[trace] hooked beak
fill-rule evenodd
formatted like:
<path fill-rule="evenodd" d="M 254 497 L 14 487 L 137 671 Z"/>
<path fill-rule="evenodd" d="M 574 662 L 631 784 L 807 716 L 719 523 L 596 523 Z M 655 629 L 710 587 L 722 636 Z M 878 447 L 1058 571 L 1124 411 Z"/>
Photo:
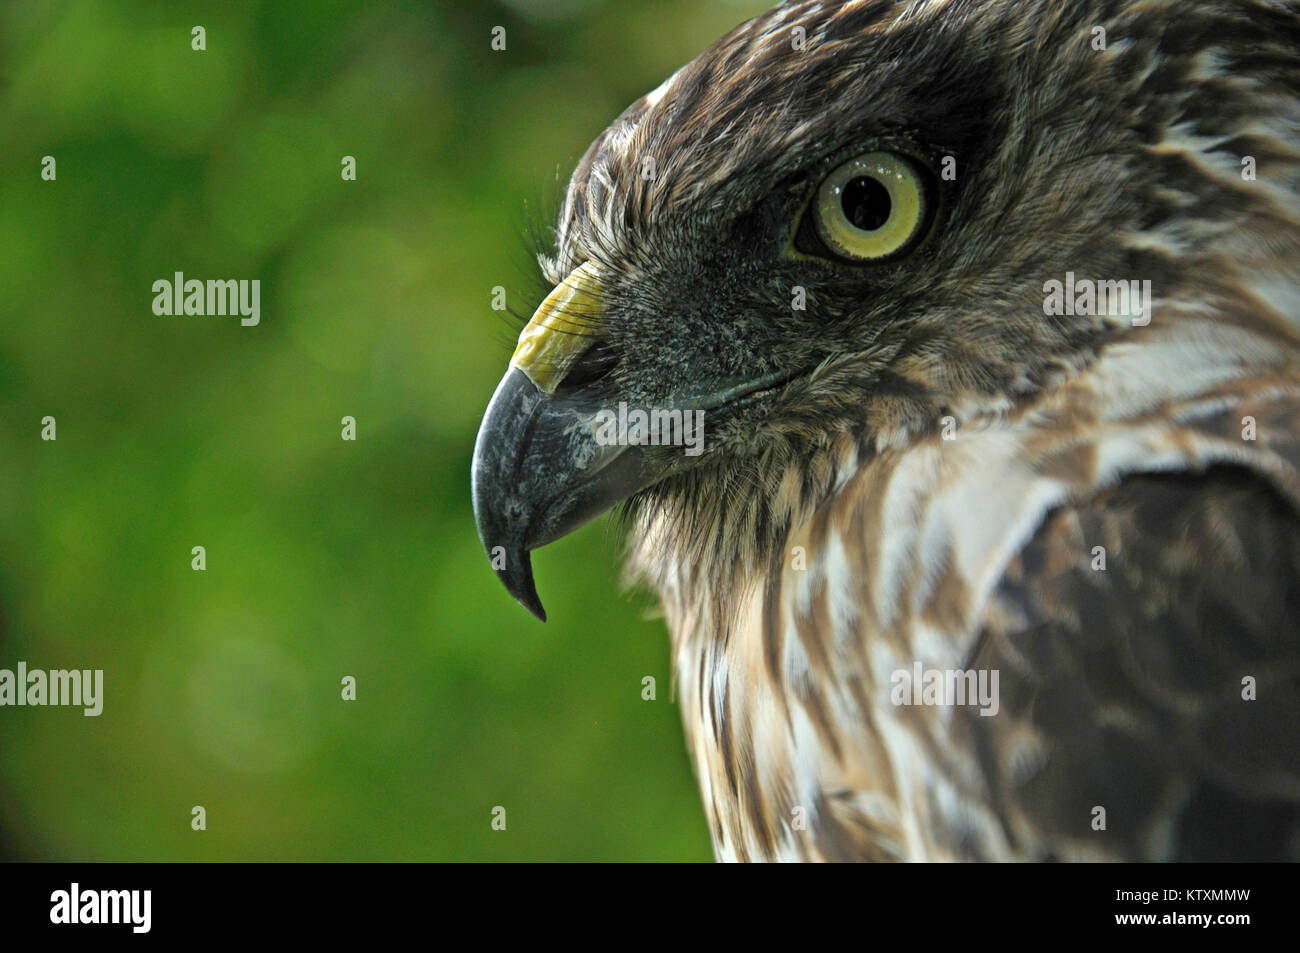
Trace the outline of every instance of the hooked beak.
<path fill-rule="evenodd" d="M 578 268 L 547 297 L 523 331 L 509 368 L 491 399 L 478 434 L 473 458 L 472 488 L 475 517 L 479 535 L 494 568 L 507 590 L 540 621 L 547 619 L 534 585 L 529 552 L 565 535 L 653 481 L 656 470 L 638 446 L 601 445 L 596 438 L 598 411 L 596 399 L 578 392 L 559 397 L 555 393 L 577 363 L 601 337 L 601 285 L 593 264 L 587 263 Z"/>

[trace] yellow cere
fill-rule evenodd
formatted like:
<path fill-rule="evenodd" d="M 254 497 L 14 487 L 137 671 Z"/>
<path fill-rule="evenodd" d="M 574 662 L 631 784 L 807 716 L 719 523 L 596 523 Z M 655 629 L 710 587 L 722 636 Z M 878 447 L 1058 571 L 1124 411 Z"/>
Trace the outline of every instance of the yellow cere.
<path fill-rule="evenodd" d="M 595 266 L 589 261 L 577 268 L 546 297 L 520 335 L 510 365 L 523 371 L 541 391 L 551 395 L 563 380 L 574 362 L 588 350 L 601 333 L 602 289 Z"/>

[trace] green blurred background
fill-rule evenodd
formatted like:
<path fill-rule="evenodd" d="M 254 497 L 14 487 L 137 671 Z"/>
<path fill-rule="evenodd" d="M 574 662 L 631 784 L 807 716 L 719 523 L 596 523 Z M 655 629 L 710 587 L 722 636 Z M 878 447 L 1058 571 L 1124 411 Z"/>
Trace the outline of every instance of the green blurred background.
<path fill-rule="evenodd" d="M 516 859 L 699 860 L 712 856 L 670 689 L 669 639 L 647 596 L 619 592 L 620 541 L 604 519 L 535 556 L 538 584 L 553 621 L 537 624 L 498 585 L 478 545 L 469 502 L 469 460 L 479 417 L 508 359 L 517 323 L 490 308 L 491 288 L 505 285 L 513 311 L 529 314 L 542 295 L 524 236 L 530 219 L 546 223 L 573 163 L 612 117 L 731 27 L 770 4 L 735 0 L 514 0 L 510 2 L 330 0 L 194 3 L 112 0 L 2 0 L 0 29 L 0 667 L 104 669 L 105 703 L 98 719 L 75 708 L 0 708 L 0 857 L 63 860 Z M 151 283 L 180 270 L 188 277 L 261 279 L 261 326 L 241 327 L 237 317 L 155 317 Z M 342 676 L 357 677 L 357 701 L 340 699 Z M 357 181 L 340 179 L 342 156 L 356 156 Z M 357 441 L 340 439 L 342 416 L 357 418 Z M 39 439 L 44 416 L 57 418 L 57 441 Z M 207 831 L 191 830 L 192 806 L 206 807 Z M 193 546 L 206 546 L 207 571 L 191 570 Z M 207 51 L 191 50 L 192 26 L 205 26 Z M 491 51 L 491 28 L 505 26 L 507 50 Z M 41 180 L 42 156 L 56 157 L 57 180 Z M 657 701 L 641 700 L 644 675 L 657 678 Z M 493 806 L 507 808 L 507 830 L 491 829 Z"/>

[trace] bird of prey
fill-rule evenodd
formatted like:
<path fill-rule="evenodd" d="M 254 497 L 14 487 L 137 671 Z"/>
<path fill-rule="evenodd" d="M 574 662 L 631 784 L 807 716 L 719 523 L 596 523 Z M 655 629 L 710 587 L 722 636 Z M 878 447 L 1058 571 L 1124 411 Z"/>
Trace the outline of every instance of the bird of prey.
<path fill-rule="evenodd" d="M 628 522 L 630 576 L 658 593 L 671 631 L 678 697 L 717 858 L 731 860 L 1196 860 L 1300 858 L 1300 7 L 1288 0 L 811 0 L 785 3 L 740 26 L 627 109 L 590 147 L 572 175 L 542 271 L 554 288 L 528 324 L 481 424 L 471 481 L 479 532 L 507 589 L 543 619 L 528 554 L 617 503 Z M 698 453 L 683 445 L 672 415 L 704 422 Z"/>

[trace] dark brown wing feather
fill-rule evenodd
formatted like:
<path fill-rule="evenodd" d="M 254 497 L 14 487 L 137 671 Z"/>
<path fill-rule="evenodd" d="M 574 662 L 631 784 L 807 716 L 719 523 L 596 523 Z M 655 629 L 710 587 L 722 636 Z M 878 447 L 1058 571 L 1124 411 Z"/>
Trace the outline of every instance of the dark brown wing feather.
<path fill-rule="evenodd" d="M 998 717 L 963 717 L 961 729 L 975 745 L 1005 829 L 1019 847 L 1048 858 L 1096 853 L 1124 860 L 1300 860 L 1300 517 L 1266 482 L 1246 470 L 1217 466 L 1203 474 L 1136 475 L 1084 505 L 1055 511 L 1011 566 L 993 601 L 973 667 L 999 669 L 1002 711 Z M 1243 700 L 1243 679 L 1256 682 L 1256 701 Z M 1105 570 L 1093 569 L 1095 546 L 1105 547 Z M 1096 807 L 1105 808 L 1105 830 L 1093 830 Z"/>

